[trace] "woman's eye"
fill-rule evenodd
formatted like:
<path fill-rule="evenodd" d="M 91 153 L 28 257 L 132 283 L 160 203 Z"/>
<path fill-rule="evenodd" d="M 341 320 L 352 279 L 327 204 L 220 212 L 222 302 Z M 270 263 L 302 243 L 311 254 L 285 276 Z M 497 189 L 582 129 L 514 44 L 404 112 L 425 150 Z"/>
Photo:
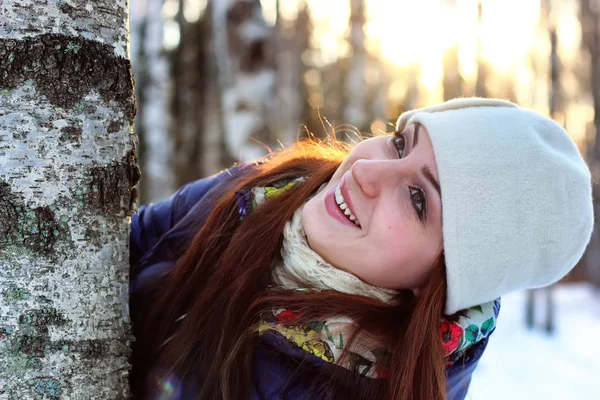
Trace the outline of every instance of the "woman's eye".
<path fill-rule="evenodd" d="M 399 132 L 395 132 L 392 141 L 398 153 L 399 157 L 399 158 L 403 158 L 404 156 L 406 144 L 406 137 L 403 133 L 398 131 Z"/>
<path fill-rule="evenodd" d="M 409 188 L 411 200 L 413 206 L 420 220 L 423 221 L 426 216 L 426 199 L 424 191 L 419 187 L 415 187 L 411 186 Z"/>

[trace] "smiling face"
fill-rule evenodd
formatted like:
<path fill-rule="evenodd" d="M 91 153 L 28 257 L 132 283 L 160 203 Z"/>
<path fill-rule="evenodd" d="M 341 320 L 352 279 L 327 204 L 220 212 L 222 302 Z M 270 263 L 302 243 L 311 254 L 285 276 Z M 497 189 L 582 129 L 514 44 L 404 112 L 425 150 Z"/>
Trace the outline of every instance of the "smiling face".
<path fill-rule="evenodd" d="M 392 136 L 380 136 L 363 141 L 356 145 L 332 177 L 327 186 L 307 203 L 302 212 L 303 224 L 310 247 L 333 266 L 351 273 L 368 283 L 384 288 L 418 290 L 425 282 L 442 250 L 442 216 L 438 174 L 432 145 L 425 126 L 414 124 Z"/>

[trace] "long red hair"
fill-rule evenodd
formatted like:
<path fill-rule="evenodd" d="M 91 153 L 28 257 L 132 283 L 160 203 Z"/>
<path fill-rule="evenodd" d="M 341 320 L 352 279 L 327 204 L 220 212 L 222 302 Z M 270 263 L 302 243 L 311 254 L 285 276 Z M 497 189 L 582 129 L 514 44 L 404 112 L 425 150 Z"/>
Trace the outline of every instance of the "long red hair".
<path fill-rule="evenodd" d="M 349 370 L 331 364 L 316 368 L 290 359 L 282 360 L 299 369 L 313 369 L 315 378 L 311 383 L 306 398 L 325 398 L 433 400 L 445 398 L 444 362 L 439 329 L 445 297 L 445 269 L 440 261 L 420 297 L 414 298 L 411 291 L 401 292 L 390 305 L 362 297 L 332 292 L 302 294 L 285 292 L 272 287 L 270 266 L 280 255 L 284 225 L 312 193 L 329 180 L 347 154 L 347 150 L 337 143 L 322 143 L 311 138 L 275 155 L 256 167 L 256 173 L 237 180 L 218 202 L 172 270 L 162 280 L 148 324 L 160 328 L 151 336 L 138 338 L 140 350 L 146 352 L 149 361 L 163 372 L 165 377 L 174 376 L 182 382 L 193 382 L 199 399 L 244 399 L 250 397 L 253 373 L 253 353 L 260 340 L 256 328 L 261 312 L 275 308 L 284 308 L 294 311 L 300 316 L 299 323 L 343 315 L 355 320 L 356 332 L 366 332 L 392 353 L 387 379 L 361 379 Z M 269 185 L 280 180 L 305 176 L 306 182 L 295 186 L 280 196 L 266 202 L 242 221 L 237 210 L 235 192 L 244 188 Z"/>

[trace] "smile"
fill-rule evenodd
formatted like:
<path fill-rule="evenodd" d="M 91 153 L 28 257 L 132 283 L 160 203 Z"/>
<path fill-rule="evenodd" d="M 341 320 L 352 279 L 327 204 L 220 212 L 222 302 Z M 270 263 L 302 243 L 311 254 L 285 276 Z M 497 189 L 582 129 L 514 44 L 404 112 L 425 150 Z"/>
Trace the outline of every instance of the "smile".
<path fill-rule="evenodd" d="M 341 192 L 341 184 L 338 184 L 335 191 L 335 201 L 339 208 L 346 217 L 357 226 L 360 227 L 360 224 L 355 215 L 353 215 L 348 206 Z"/>

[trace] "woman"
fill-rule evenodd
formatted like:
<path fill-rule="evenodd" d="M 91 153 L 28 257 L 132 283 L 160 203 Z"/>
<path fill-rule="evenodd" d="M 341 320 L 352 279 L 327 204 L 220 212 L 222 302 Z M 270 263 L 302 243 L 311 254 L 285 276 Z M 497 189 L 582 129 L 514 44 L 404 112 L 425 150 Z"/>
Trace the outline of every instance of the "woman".
<path fill-rule="evenodd" d="M 169 399 L 313 399 L 464 399 L 473 372 L 495 327 L 500 296 L 511 291 L 548 285 L 562 278 L 579 260 L 590 238 L 593 222 L 590 174 L 574 143 L 558 125 L 544 117 L 501 100 L 457 99 L 435 106 L 402 114 L 395 133 L 362 141 L 349 152 L 332 145 L 304 142 L 259 163 L 243 165 L 183 187 L 167 201 L 143 206 L 132 220 L 131 249 L 131 313 L 136 340 L 133 350 L 132 390 L 136 398 Z"/>

